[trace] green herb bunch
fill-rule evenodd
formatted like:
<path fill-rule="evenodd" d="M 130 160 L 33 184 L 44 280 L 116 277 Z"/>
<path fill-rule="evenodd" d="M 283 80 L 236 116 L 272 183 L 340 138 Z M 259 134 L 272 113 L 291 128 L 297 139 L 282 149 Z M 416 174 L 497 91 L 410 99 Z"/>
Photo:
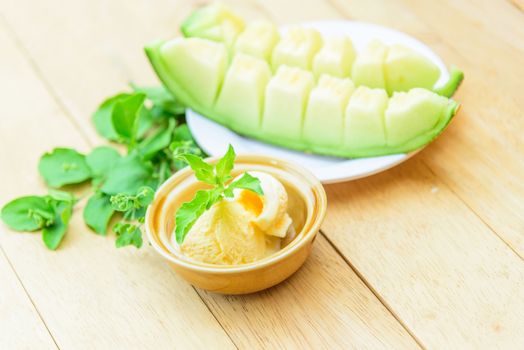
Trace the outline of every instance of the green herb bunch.
<path fill-rule="evenodd" d="M 92 120 L 99 134 L 113 143 L 109 146 L 96 147 L 86 155 L 70 148 L 57 148 L 41 157 L 37 169 L 50 189 L 49 194 L 44 196 L 27 196 L 18 198 L 8 203 L 2 208 L 1 217 L 5 224 L 17 231 L 41 231 L 45 245 L 52 250 L 57 248 L 65 235 L 74 206 L 78 201 L 72 193 L 55 190 L 66 186 L 72 191 L 71 185 L 78 185 L 90 181 L 92 187 L 82 197 L 89 196 L 83 212 L 85 224 L 96 234 L 107 236 L 109 224 L 114 216 L 120 217 L 112 229 L 117 235 L 116 247 L 132 245 L 138 248 L 143 244 L 141 229 L 147 207 L 153 199 L 155 189 L 172 174 L 186 165 L 180 155 L 202 156 L 203 152 L 195 143 L 185 122 L 184 107 L 162 87 L 139 87 L 131 84 L 132 92 L 120 93 L 105 100 L 93 115 Z M 127 151 L 123 156 L 117 149 L 122 149 L 122 144 Z"/>

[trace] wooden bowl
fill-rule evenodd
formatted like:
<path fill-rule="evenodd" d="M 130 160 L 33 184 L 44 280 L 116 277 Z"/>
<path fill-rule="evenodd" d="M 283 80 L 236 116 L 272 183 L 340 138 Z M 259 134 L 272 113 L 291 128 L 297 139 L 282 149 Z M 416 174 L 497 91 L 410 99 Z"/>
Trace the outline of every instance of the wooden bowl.
<path fill-rule="evenodd" d="M 296 237 L 277 252 L 261 260 L 247 264 L 229 266 L 203 263 L 185 257 L 170 243 L 174 225 L 174 215 L 180 204 L 181 196 L 188 197 L 188 188 L 198 183 L 191 169 L 187 168 L 174 174 L 158 189 L 153 202 L 148 209 L 145 222 L 146 232 L 150 242 L 156 251 L 167 260 L 176 272 L 194 286 L 214 292 L 226 294 L 244 294 L 259 291 L 280 283 L 299 269 L 305 261 L 311 250 L 312 245 L 326 213 L 327 201 L 325 192 L 321 184 L 309 171 L 288 162 L 263 156 L 246 156 L 238 156 L 232 173 L 233 177 L 245 171 L 264 171 L 274 176 L 281 181 L 288 190 L 292 188 L 295 196 L 290 197 L 289 206 L 296 230 Z M 294 214 L 292 208 L 300 208 Z"/>

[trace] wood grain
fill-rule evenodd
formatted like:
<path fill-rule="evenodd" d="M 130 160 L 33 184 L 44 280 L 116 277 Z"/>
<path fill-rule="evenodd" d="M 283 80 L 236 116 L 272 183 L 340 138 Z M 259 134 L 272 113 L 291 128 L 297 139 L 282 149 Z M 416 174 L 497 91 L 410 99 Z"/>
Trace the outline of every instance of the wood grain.
<path fill-rule="evenodd" d="M 3 349 L 52 349 L 57 349 L 55 344 L 45 325 L 33 306 L 24 289 L 20 283 L 0 247 L 0 279 L 1 283 L 0 294 L 0 348 Z"/>
<path fill-rule="evenodd" d="M 336 250 L 321 236 L 310 260 L 292 279 L 269 291 L 245 297 L 225 297 L 194 290 L 171 273 L 150 249 L 115 251 L 111 239 L 99 238 L 86 231 L 77 212 L 63 249 L 53 254 L 44 250 L 40 241 L 31 235 L 1 234 L 0 242 L 59 346 L 65 348 L 155 346 L 159 348 L 185 347 L 274 348 L 301 346 L 307 348 L 396 348 L 417 347 L 413 337 L 426 348 L 517 348 L 522 346 L 524 278 L 524 158 L 522 81 L 524 77 L 524 39 L 523 14 L 516 5 L 502 1 L 443 1 L 381 0 L 226 1 L 248 18 L 265 17 L 284 24 L 329 18 L 365 20 L 403 30 L 429 44 L 446 62 L 458 64 L 466 73 L 466 81 L 456 97 L 464 106 L 444 135 L 409 162 L 386 173 L 355 182 L 327 187 L 330 204 L 323 231 Z M 180 20 L 201 2 L 193 1 L 51 1 L 41 2 L 21 0 L 2 7 L 9 38 L 1 32 L 2 64 L 0 93 L 8 102 L 7 118 L 0 118 L 0 155 L 3 168 L 2 199 L 44 189 L 34 171 L 39 154 L 59 144 L 84 150 L 101 141 L 90 124 L 89 115 L 103 98 L 125 88 L 128 82 L 158 84 L 142 52 L 142 45 L 152 39 L 173 36 Z"/>
<path fill-rule="evenodd" d="M 167 344 L 176 344 L 183 348 L 198 347 L 235 348 L 232 342 L 192 288 L 174 274 L 149 247 L 139 250 L 116 250 L 112 237 L 99 237 L 88 231 L 82 220 L 80 205 L 73 217 L 68 233 L 59 250 L 52 252 L 46 250 L 40 238 L 34 234 L 15 233 L 3 228 L 0 243 L 60 348 L 75 349 L 111 348 L 118 349 L 157 347 L 167 348 Z M 88 149 L 86 143 L 65 116 L 47 91 L 15 44 L 4 31 L 0 29 L 0 50 L 2 54 L 0 95 L 5 98 L 4 111 L 8 117 L 0 119 L 0 158 L 4 167 L 0 188 L 2 204 L 16 195 L 46 193 L 37 173 L 36 166 L 39 155 L 57 146 L 70 146 L 83 151 Z M 197 328 L 206 330 L 201 333 L 192 332 Z"/>
<path fill-rule="evenodd" d="M 175 343 L 181 347 L 207 344 L 215 338 L 217 348 L 227 345 L 213 323 L 207 319 L 214 316 L 194 301 L 195 291 L 173 275 L 151 249 L 144 248 L 138 252 L 131 250 L 115 250 L 112 243 L 94 236 L 84 227 L 78 213 L 73 220 L 69 235 L 62 248 L 53 254 L 43 250 L 39 242 L 31 241 L 32 249 L 38 250 L 38 265 L 45 271 L 52 265 L 82 266 L 82 278 L 75 277 L 76 269 L 66 268 L 53 279 L 52 295 L 58 295 L 68 311 L 55 310 L 56 304 L 47 293 L 35 292 L 35 299 L 52 332 L 56 332 L 58 344 L 70 348 L 76 340 L 81 347 L 103 347 L 150 346 L 167 347 Z M 199 292 L 201 297 L 217 318 L 237 346 L 244 348 L 276 348 L 283 344 L 318 345 L 334 347 L 340 342 L 354 348 L 361 348 L 363 344 L 377 348 L 419 348 L 415 341 L 329 245 L 322 240 L 321 249 L 316 251 L 313 266 L 277 289 L 252 297 L 251 312 L 246 312 L 240 318 L 236 311 L 246 306 L 244 301 Z M 87 110 L 81 114 L 69 109 L 66 101 L 75 101 L 73 95 L 64 97 L 63 93 L 80 92 L 77 81 L 82 81 L 83 94 L 79 95 L 79 102 L 83 102 L 88 94 L 99 95 L 98 78 L 111 86 L 123 85 L 122 81 L 104 72 L 116 69 L 110 64 L 102 64 L 98 61 L 73 61 L 68 64 L 69 69 L 84 74 L 89 70 L 99 77 L 84 80 L 63 70 L 58 77 L 40 61 L 41 55 L 32 56 L 30 45 L 27 52 L 35 70 L 54 94 L 58 116 L 42 118 L 58 128 L 57 138 L 30 146 L 51 147 L 61 141 L 63 145 L 86 148 L 86 144 L 98 142 L 99 138 L 83 132 L 84 140 L 74 128 L 91 129 Z M 41 289 L 46 281 L 32 276 L 24 259 L 27 250 L 12 258 L 13 264 L 27 279 L 28 292 Z M 65 334 L 63 326 L 75 318 L 85 309 L 90 310 L 84 323 L 89 327 L 89 332 Z M 13 175 L 24 172 L 34 177 L 36 158 L 30 163 L 18 158 Z M 89 40 L 72 40 L 63 56 L 73 56 L 84 49 Z M 22 236 L 8 235 L 5 239 L 12 252 L 28 243 Z M 128 327 L 126 334 L 111 337 L 104 329 L 114 329 L 108 325 L 115 322 Z M 135 326 L 146 321 L 149 327 L 141 343 L 129 335 L 138 331 Z M 23 128 L 22 120 L 18 117 L 11 119 L 9 128 L 15 138 Z M 104 56 L 104 48 L 94 44 L 90 49 L 92 54 Z M 297 303 L 297 289 L 307 302 L 307 308 Z M 151 75 L 147 63 L 141 62 L 142 75 Z M 52 37 L 74 33 L 73 29 L 59 33 L 52 33 Z M 69 124 L 61 112 L 62 107 L 70 113 Z M 97 291 L 103 291 L 105 301 L 98 301 Z M 20 36 L 20 47 L 25 51 L 25 37 Z M 46 19 L 42 27 L 54 25 L 52 19 Z M 83 300 L 73 292 L 78 289 L 83 290 Z M 333 262 L 337 268 L 329 269 L 325 262 Z M 125 64 L 133 64 L 123 55 L 120 59 Z M 16 140 L 8 139 L 5 144 L 18 145 Z M 99 335 L 96 342 L 88 342 L 95 333 Z M 62 140 L 67 133 L 76 140 Z M 96 263 L 88 264 L 84 259 L 96 259 Z M 263 329 L 250 326 L 262 322 Z M 19 190 L 14 188 L 8 193 L 19 194 Z M 17 27 L 13 26 L 13 36 L 17 37 Z M 40 99 L 53 102 L 48 95 Z M 37 134 L 43 131 L 33 130 L 28 135 Z M 144 39 L 129 37 L 138 43 Z M 32 158 L 42 152 L 33 151 Z M 142 307 L 134 308 L 134 302 Z M 86 90 L 87 84 L 94 85 Z"/>

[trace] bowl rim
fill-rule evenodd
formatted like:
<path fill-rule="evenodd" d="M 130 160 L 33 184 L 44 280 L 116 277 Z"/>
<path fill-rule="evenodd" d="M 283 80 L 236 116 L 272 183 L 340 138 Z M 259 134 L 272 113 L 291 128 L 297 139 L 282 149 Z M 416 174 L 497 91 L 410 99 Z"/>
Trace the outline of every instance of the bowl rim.
<path fill-rule="evenodd" d="M 152 221 L 154 216 L 153 210 L 163 208 L 158 202 L 163 200 L 171 192 L 167 191 L 165 195 L 159 196 L 178 179 L 184 178 L 193 173 L 189 167 L 177 172 L 167 179 L 157 190 L 153 201 L 147 210 L 145 218 L 145 230 L 149 241 L 157 253 L 175 265 L 195 271 L 210 273 L 228 274 L 251 271 L 275 264 L 291 255 L 313 239 L 320 230 L 320 226 L 325 217 L 327 209 L 327 196 L 323 186 L 320 181 L 308 170 L 291 162 L 274 157 L 251 154 L 241 154 L 236 157 L 235 164 L 240 163 L 246 163 L 246 165 L 259 161 L 269 166 L 275 167 L 279 164 L 282 166 L 293 169 L 296 174 L 292 175 L 296 177 L 300 176 L 310 185 L 310 189 L 314 198 L 313 209 L 314 216 L 306 231 L 302 230 L 297 236 L 304 235 L 296 244 L 288 245 L 289 249 L 284 248 L 270 256 L 248 264 L 234 265 L 223 265 L 203 264 L 183 259 L 168 251 L 157 240 L 159 235 L 152 232 L 155 226 Z M 216 162 L 219 158 L 217 157 L 210 157 L 205 161 Z"/>

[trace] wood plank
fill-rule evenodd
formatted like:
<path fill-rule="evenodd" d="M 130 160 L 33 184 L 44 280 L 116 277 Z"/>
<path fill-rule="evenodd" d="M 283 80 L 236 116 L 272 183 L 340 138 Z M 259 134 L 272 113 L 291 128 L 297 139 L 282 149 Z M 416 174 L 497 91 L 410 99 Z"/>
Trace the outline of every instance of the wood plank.
<path fill-rule="evenodd" d="M 3 349 L 57 349 L 55 344 L 45 325 L 41 319 L 9 264 L 0 246 L 0 279 L 2 287 L 0 289 L 0 327 L 2 331 L 0 333 L 0 348 Z"/>
<path fill-rule="evenodd" d="M 68 234 L 60 249 L 54 252 L 46 250 L 40 239 L 32 234 L 21 234 L 5 230 L 0 237 L 0 242 L 60 348 L 77 349 L 108 348 L 115 349 L 142 348 L 168 348 L 175 344 L 183 348 L 198 347 L 235 348 L 230 339 L 193 289 L 173 274 L 171 270 L 149 246 L 139 250 L 114 248 L 113 237 L 101 238 L 89 232 L 82 221 L 80 206 L 73 217 Z M 4 53 L 1 58 L 0 73 L 3 83 L 0 87 L 0 94 L 4 99 L 4 117 L 0 119 L 0 157 L 2 164 L 1 203 L 12 197 L 30 193 L 44 193 L 44 187 L 38 177 L 36 167 L 38 155 L 58 145 L 74 147 L 81 150 L 88 149 L 87 144 L 63 114 L 60 108 L 51 97 L 13 41 L 0 29 L 0 51 Z M 194 333 L 195 328 L 203 331 Z"/>
<path fill-rule="evenodd" d="M 379 301 L 359 280 L 332 248 L 323 242 L 320 249 L 315 250 L 315 259 L 304 272 L 290 282 L 266 293 L 246 299 L 253 301 L 249 312 L 239 313 L 246 305 L 245 298 L 230 298 L 200 293 L 203 298 L 236 343 L 245 348 L 255 347 L 264 348 L 284 342 L 289 345 L 295 342 L 317 344 L 321 341 L 334 345 L 329 339 L 343 340 L 345 344 L 356 346 L 365 341 L 369 344 L 384 347 L 410 348 L 417 347 L 416 343 Z M 173 11 L 180 16 L 183 11 L 175 6 L 166 11 L 160 7 L 155 7 L 146 19 L 140 17 L 143 13 L 130 13 L 124 7 L 122 18 L 111 17 L 111 22 L 83 22 L 85 6 L 60 7 L 63 12 L 56 14 L 57 18 L 38 16 L 38 8 L 20 7 L 27 11 L 25 16 L 9 11 L 7 17 L 27 47 L 38 68 L 58 97 L 69 110 L 79 125 L 92 128 L 86 117 L 99 100 L 123 86 L 127 79 L 119 76 L 115 77 L 111 72 L 124 70 L 139 81 L 156 81 L 139 48 L 144 42 L 167 33 L 164 17 Z M 48 53 L 58 49 L 63 41 L 71 44 L 60 48 L 64 57 L 73 58 L 80 52 L 89 52 L 93 59 L 69 59 L 67 65 L 68 72 L 63 70 L 64 62 L 56 58 L 52 60 L 48 58 Z M 124 38 L 110 32 L 115 26 L 115 21 L 121 21 L 122 27 L 127 27 L 127 34 Z M 345 304 L 336 309 L 326 307 L 334 296 L 333 289 L 338 291 L 340 300 Z M 36 39 L 39 31 L 57 40 L 49 41 L 47 47 L 41 46 Z M 150 37 L 146 39 L 141 26 L 126 26 L 134 22 L 149 22 L 146 31 Z M 316 331 L 304 332 L 304 329 L 312 329 L 310 318 L 324 325 Z M 57 29 L 54 23 L 65 16 L 72 21 Z M 332 270 L 323 265 L 316 267 L 320 262 L 333 261 L 339 268 Z M 268 329 L 253 328 L 248 325 L 260 323 L 273 326 Z M 308 304 L 297 305 L 297 289 Z M 119 54 L 117 49 L 108 54 L 106 48 L 119 46 L 123 47 Z M 289 320 L 280 315 L 287 315 L 300 324 L 290 325 Z M 289 339 L 283 339 L 280 330 L 286 330 Z M 31 21 L 34 26 L 24 26 L 25 21 Z M 90 140 L 97 141 L 91 134 L 86 134 Z M 85 244 L 75 239 L 75 246 Z M 70 71 L 79 72 L 76 76 L 71 76 Z M 348 334 L 354 334 L 352 338 L 344 339 Z M 119 62 L 122 66 L 115 67 L 115 62 Z M 78 25 L 83 29 L 78 33 Z M 276 333 L 280 338 L 272 338 Z M 273 305 L 279 305 L 278 311 Z M 99 28 L 106 28 L 107 33 Z M 340 310 L 346 311 L 343 316 Z"/>
<path fill-rule="evenodd" d="M 469 97 L 458 119 L 445 135 L 416 158 L 399 168 L 369 179 L 328 187 L 330 205 L 324 231 L 390 308 L 427 347 L 491 348 L 515 347 L 524 341 L 517 330 L 524 325 L 518 315 L 524 313 L 524 304 L 517 296 L 524 294 L 522 261 L 498 239 L 482 221 L 486 221 L 516 251 L 521 251 L 522 223 L 522 160 L 519 156 L 518 132 L 517 109 L 504 116 L 507 125 L 517 125 L 512 131 L 497 127 L 496 122 L 489 127 L 487 121 L 479 123 L 478 115 L 486 116 L 490 111 L 507 109 L 508 99 L 498 94 L 491 100 L 485 96 L 495 95 L 482 83 L 480 92 L 466 83 L 458 97 L 459 101 Z M 356 13 L 378 22 L 385 20 L 417 29 L 418 17 L 405 6 L 386 2 L 337 2 L 347 13 Z M 319 13 L 330 16 L 325 2 L 318 2 L 314 13 L 295 12 L 295 17 L 275 11 L 281 21 L 300 21 L 300 16 L 309 19 Z M 421 25 L 417 36 L 439 40 L 439 34 L 431 35 L 432 28 Z M 436 153 L 435 148 L 444 143 L 448 148 L 447 157 Z M 428 11 L 427 15 L 437 22 L 446 16 Z M 453 51 L 440 42 L 438 47 L 450 57 Z M 430 160 L 438 157 L 441 167 L 435 171 Z M 485 149 L 495 150 L 497 157 L 486 156 Z M 478 89 L 479 78 L 473 74 L 473 86 Z M 330 15 L 336 19 L 342 15 L 340 9 Z M 277 3 L 265 2 L 269 12 Z M 461 59 L 464 69 L 468 72 L 467 60 Z M 497 139 L 497 133 L 505 134 L 509 137 Z M 300 5 L 287 2 L 288 7 Z M 489 103 L 490 109 L 480 110 Z M 453 31 L 462 30 L 457 24 Z M 492 184 L 496 178 L 501 184 Z M 474 209 L 477 215 L 469 210 L 468 206 Z M 479 53 L 468 59 L 476 59 Z M 509 168 L 508 173 L 499 170 Z"/>
<path fill-rule="evenodd" d="M 389 313 L 341 257 L 335 253 L 324 237 L 320 236 L 316 240 L 312 254 L 302 269 L 282 284 L 263 292 L 245 296 L 224 296 L 201 292 L 204 298 L 229 334 L 233 335 L 236 345 L 244 349 L 251 349 L 255 344 L 262 349 L 290 349 L 294 348 L 307 349 L 397 349 L 418 348 L 414 340 L 407 337 L 405 331 L 393 317 L 383 317 Z"/>

